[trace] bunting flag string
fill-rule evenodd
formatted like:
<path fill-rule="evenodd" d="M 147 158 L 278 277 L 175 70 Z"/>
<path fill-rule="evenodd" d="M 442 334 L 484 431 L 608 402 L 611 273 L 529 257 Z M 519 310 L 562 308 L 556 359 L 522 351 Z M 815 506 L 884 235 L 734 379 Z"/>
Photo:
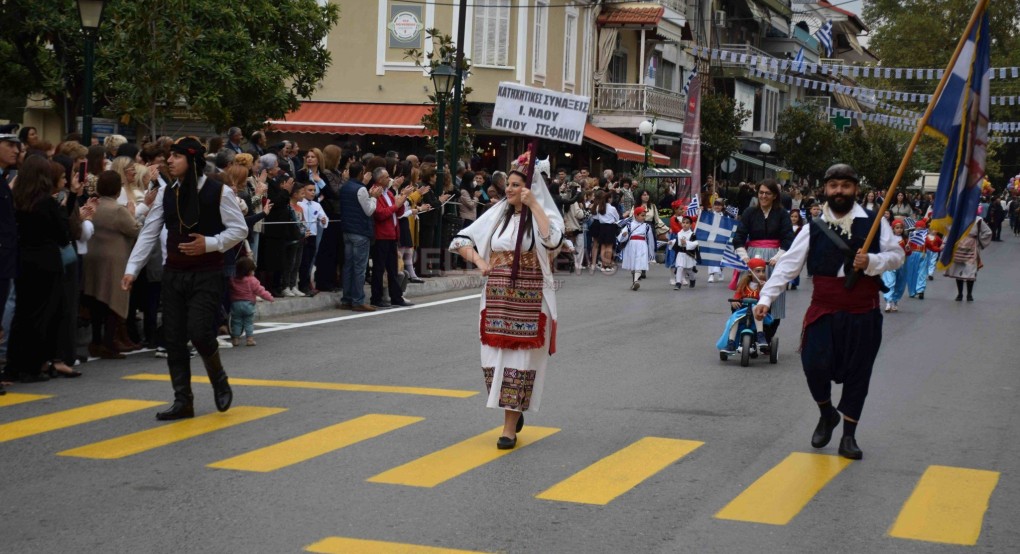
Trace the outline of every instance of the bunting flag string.
<path fill-rule="evenodd" d="M 830 107 L 827 111 L 830 116 L 847 118 L 876 123 L 893 128 L 905 131 L 909 131 L 915 128 L 920 117 L 899 117 L 876 113 L 866 113 L 843 109 Z M 989 124 L 989 131 L 999 133 L 1020 133 L 1020 122 L 998 122 Z M 1000 135 L 992 136 L 995 140 L 1008 143 L 1020 142 L 1020 137 L 1009 137 Z"/>
<path fill-rule="evenodd" d="M 929 103 L 931 95 L 907 92 L 865 88 L 867 87 L 851 86 L 825 81 L 812 80 L 792 75 L 782 74 L 753 67 L 748 69 L 749 73 L 753 76 L 806 89 L 838 93 L 852 96 L 865 102 L 877 104 L 879 99 L 913 103 Z M 1016 105 L 1020 96 L 991 96 L 990 105 Z"/>
<path fill-rule="evenodd" d="M 765 54 L 749 55 L 745 52 L 718 49 L 692 45 L 690 49 L 694 56 L 708 59 L 762 67 L 785 71 L 791 69 L 803 74 L 807 73 L 836 76 L 891 79 L 898 80 L 941 80 L 945 68 L 900 68 L 863 65 L 831 64 L 808 62 L 796 62 L 786 59 L 781 60 Z M 1007 80 L 1020 78 L 1020 67 L 991 67 L 991 80 Z"/>

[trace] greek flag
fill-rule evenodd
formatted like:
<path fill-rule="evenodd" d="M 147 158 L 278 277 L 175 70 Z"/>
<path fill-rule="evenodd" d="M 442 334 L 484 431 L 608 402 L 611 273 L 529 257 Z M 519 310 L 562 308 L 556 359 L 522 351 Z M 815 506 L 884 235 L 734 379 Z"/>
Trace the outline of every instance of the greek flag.
<path fill-rule="evenodd" d="M 686 95 L 689 93 L 689 89 L 692 81 L 697 74 L 698 70 L 697 69 L 697 65 L 695 65 L 691 71 L 683 87 L 683 94 Z"/>
<path fill-rule="evenodd" d="M 686 211 L 686 216 L 691 217 L 697 217 L 700 207 L 699 199 L 698 195 L 693 195 L 690 203 Z"/>
<path fill-rule="evenodd" d="M 739 262 L 740 261 L 733 252 L 733 248 L 729 245 L 732 235 L 738 224 L 736 219 L 710 211 L 702 213 L 695 232 L 702 258 L 702 265 L 717 267 L 721 266 L 734 267 L 723 262 L 728 253 Z"/>
<path fill-rule="evenodd" d="M 815 34 L 816 39 L 817 38 L 824 49 L 827 57 L 831 57 L 833 52 L 832 35 L 832 21 L 828 20 Z"/>
<path fill-rule="evenodd" d="M 736 220 L 739 216 L 739 208 L 735 206 L 729 206 L 725 208 L 725 213 Z"/>
<path fill-rule="evenodd" d="M 804 49 L 805 48 L 801 47 L 797 54 L 792 63 L 792 68 L 801 73 L 803 73 L 804 65 Z"/>
<path fill-rule="evenodd" d="M 905 230 L 909 231 L 910 230 L 914 229 L 914 228 L 916 224 L 916 220 L 913 218 L 909 217 L 905 217 L 904 222 Z"/>
<path fill-rule="evenodd" d="M 909 242 L 914 245 L 918 247 L 924 247 L 926 238 L 928 233 L 928 229 L 918 229 L 911 234 Z"/>
<path fill-rule="evenodd" d="M 749 267 L 736 255 L 735 251 L 731 245 L 726 245 L 726 248 L 723 254 L 721 262 L 721 267 L 727 267 L 742 271 L 748 271 Z"/>

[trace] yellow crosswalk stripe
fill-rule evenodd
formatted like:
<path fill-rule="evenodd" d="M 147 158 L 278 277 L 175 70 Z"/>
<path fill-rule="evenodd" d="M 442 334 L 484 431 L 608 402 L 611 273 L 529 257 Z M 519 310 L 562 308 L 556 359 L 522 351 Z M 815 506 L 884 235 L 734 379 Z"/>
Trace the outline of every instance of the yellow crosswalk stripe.
<path fill-rule="evenodd" d="M 501 426 L 446 448 L 412 461 L 369 478 L 369 482 L 393 484 L 430 488 L 513 452 L 558 432 L 561 429 L 553 428 L 528 426 L 523 433 L 518 434 L 516 448 L 511 450 L 498 450 L 495 443 L 502 433 Z"/>
<path fill-rule="evenodd" d="M 352 384 L 346 383 L 258 379 L 230 377 L 230 385 L 235 386 L 247 386 L 323 390 L 401 394 L 457 398 L 466 398 L 478 395 L 478 391 L 400 386 Z M 169 382 L 169 376 L 160 374 L 137 374 L 123 377 L 128 380 Z M 193 376 L 192 381 L 208 383 L 208 377 Z"/>
<path fill-rule="evenodd" d="M 0 425 L 0 443 L 108 418 L 150 408 L 164 404 L 163 402 L 119 399 L 107 401 L 35 417 L 20 420 Z"/>
<path fill-rule="evenodd" d="M 305 547 L 304 551 L 322 554 L 350 554 L 354 553 L 363 554 L 486 554 L 482 552 L 425 546 L 419 545 L 338 537 L 329 537 Z"/>
<path fill-rule="evenodd" d="M 980 535 L 985 512 L 988 508 L 991 495 L 997 485 L 1000 476 L 1000 472 L 943 466 L 930 466 L 922 476 L 912 494 L 904 504 L 889 533 L 891 537 L 960 545 L 975 545 Z"/>
<path fill-rule="evenodd" d="M 785 525 L 791 521 L 815 495 L 830 481 L 844 469 L 850 465 L 851 460 L 837 456 L 801 453 L 793 453 L 762 476 L 715 515 L 716 518 L 776 525 Z"/>
<path fill-rule="evenodd" d="M 654 437 L 646 437 L 608 456 L 535 496 L 540 499 L 600 505 L 604 505 L 633 488 L 645 480 L 703 445 L 704 442 Z"/>
<path fill-rule="evenodd" d="M 304 435 L 234 457 L 210 464 L 214 468 L 258 472 L 270 472 L 305 461 L 418 422 L 425 418 L 417 417 L 377 414 L 368 414 L 349 421 L 327 427 Z"/>
<path fill-rule="evenodd" d="M 283 408 L 251 407 L 240 406 L 232 408 L 226 413 L 214 413 L 161 425 L 158 427 L 75 448 L 58 453 L 58 455 L 96 459 L 117 459 L 129 456 L 219 430 L 287 411 Z"/>
<path fill-rule="evenodd" d="M 43 395 L 19 393 L 12 393 L 8 392 L 6 395 L 0 396 L 0 407 L 5 407 L 45 399 L 52 398 L 52 395 Z"/>

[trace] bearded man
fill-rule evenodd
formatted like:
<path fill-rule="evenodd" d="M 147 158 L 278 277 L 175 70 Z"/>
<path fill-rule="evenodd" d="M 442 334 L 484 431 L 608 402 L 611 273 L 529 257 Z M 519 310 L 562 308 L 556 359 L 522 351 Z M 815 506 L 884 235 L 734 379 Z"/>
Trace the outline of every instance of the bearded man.
<path fill-rule="evenodd" d="M 866 211 L 854 201 L 859 191 L 858 173 L 848 164 L 836 164 L 828 169 L 824 178 L 825 203 L 820 217 L 813 220 L 808 232 L 798 234 L 790 249 L 778 262 L 771 276 L 762 289 L 754 314 L 759 321 L 763 319 L 772 303 L 807 264 L 814 286 L 811 303 L 805 315 L 802 334 L 801 359 L 809 389 L 822 414 L 810 441 L 815 449 L 828 445 L 836 425 L 843 420 L 843 436 L 837 451 L 842 457 L 859 460 L 864 456 L 856 442 L 855 433 L 869 387 L 872 370 L 882 339 L 882 314 L 880 309 L 881 273 L 901 267 L 906 257 L 887 221 L 881 221 L 880 239 L 872 243 L 866 253 L 863 245 L 877 215 Z M 831 402 L 831 381 L 844 384 L 838 410 Z"/>
<path fill-rule="evenodd" d="M 205 150 L 197 139 L 186 136 L 170 146 L 169 173 L 175 182 L 162 188 L 150 210 L 131 254 L 122 279 L 122 288 L 129 291 L 138 272 L 148 260 L 150 251 L 156 246 L 164 229 L 166 233 L 166 253 L 161 293 L 164 335 L 174 400 L 170 408 L 156 414 L 158 420 L 173 420 L 194 417 L 189 350 L 187 344 L 190 340 L 201 357 L 213 388 L 215 406 L 221 413 L 230 408 L 232 392 L 218 352 L 215 324 L 224 289 L 224 254 L 247 236 L 247 227 L 236 197 L 230 187 L 203 174 Z"/>

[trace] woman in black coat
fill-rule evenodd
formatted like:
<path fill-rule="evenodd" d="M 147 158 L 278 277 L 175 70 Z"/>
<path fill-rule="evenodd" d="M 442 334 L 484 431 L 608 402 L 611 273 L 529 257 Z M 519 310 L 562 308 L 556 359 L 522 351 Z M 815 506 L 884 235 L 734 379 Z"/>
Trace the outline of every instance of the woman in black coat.
<path fill-rule="evenodd" d="M 294 185 L 294 178 L 285 174 L 281 175 L 270 180 L 267 195 L 274 208 L 265 218 L 259 249 L 259 270 L 265 273 L 261 283 L 276 297 L 281 297 L 283 288 L 283 273 L 286 268 L 287 247 L 302 238 L 302 234 L 294 223 L 288 206 L 290 201 L 291 191 Z"/>

